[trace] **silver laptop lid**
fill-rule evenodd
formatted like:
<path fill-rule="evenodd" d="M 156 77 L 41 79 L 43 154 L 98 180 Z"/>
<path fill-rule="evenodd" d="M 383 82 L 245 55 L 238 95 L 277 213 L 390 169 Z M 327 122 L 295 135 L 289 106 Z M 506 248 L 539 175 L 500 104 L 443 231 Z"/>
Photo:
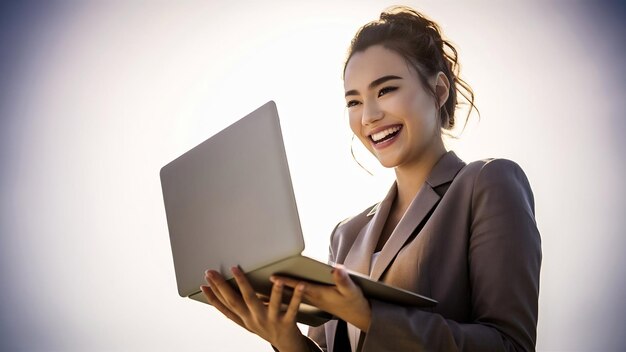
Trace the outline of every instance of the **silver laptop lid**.
<path fill-rule="evenodd" d="M 184 297 L 199 291 L 199 286 L 204 283 L 204 270 L 209 269 L 218 269 L 228 278 L 232 277 L 229 268 L 238 264 L 246 271 L 255 269 L 281 259 L 301 253 L 305 249 L 275 103 L 271 101 L 187 152 L 162 168 L 160 175 L 179 294 Z"/>

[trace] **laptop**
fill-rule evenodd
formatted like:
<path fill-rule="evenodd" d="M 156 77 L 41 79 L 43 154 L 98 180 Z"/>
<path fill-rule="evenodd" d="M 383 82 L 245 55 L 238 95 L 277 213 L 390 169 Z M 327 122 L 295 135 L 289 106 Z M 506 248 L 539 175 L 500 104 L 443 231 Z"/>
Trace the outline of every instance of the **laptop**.
<path fill-rule="evenodd" d="M 320 284 L 333 285 L 331 272 L 332 266 L 302 255 L 305 246 L 290 176 L 276 104 L 270 101 L 169 163 L 159 170 L 179 296 L 207 303 L 198 286 L 205 284 L 204 273 L 207 269 L 217 270 L 237 289 L 230 267 L 238 265 L 245 272 L 253 287 L 260 297 L 267 298 L 271 291 L 270 275 L 277 274 L 298 278 Z M 349 272 L 350 276 L 363 290 L 367 297 L 403 305 L 429 307 L 436 305 L 435 300 L 372 280 L 362 274 Z M 332 318 L 331 314 L 302 303 L 296 319 L 302 323 L 314 326 L 320 325 Z M 289 303 L 290 295 L 285 293 L 283 303 Z"/>

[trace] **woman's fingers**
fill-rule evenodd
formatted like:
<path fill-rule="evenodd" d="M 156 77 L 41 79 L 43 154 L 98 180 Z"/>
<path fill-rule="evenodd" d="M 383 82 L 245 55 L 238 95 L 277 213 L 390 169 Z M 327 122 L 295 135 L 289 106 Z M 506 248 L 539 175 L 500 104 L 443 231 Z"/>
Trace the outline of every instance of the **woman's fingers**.
<path fill-rule="evenodd" d="M 335 285 L 325 285 L 307 284 L 307 289 L 304 295 L 305 301 L 311 300 L 314 304 L 320 299 L 324 297 L 329 297 L 329 294 L 333 291 L 338 292 L 341 296 L 350 297 L 361 293 L 360 287 L 354 283 L 354 282 L 349 276 L 346 270 L 339 264 L 334 270 L 332 276 Z M 273 282 L 276 280 L 281 280 L 287 287 L 295 288 L 302 280 L 287 277 L 277 276 L 273 276 L 270 278 Z"/>
<path fill-rule="evenodd" d="M 333 273 L 333 278 L 336 284 L 338 290 L 341 294 L 345 296 L 349 296 L 353 295 L 358 292 L 360 292 L 360 288 L 355 284 L 349 276 L 346 270 L 342 267 L 336 267 Z"/>
<path fill-rule="evenodd" d="M 300 304 L 302 300 L 302 296 L 305 289 L 305 283 L 299 283 L 295 289 L 289 305 L 285 313 L 284 317 L 285 321 L 295 321 L 296 315 L 298 312 Z"/>
<path fill-rule="evenodd" d="M 211 290 L 211 292 L 222 304 L 226 304 L 226 300 L 225 299 L 221 294 L 214 283 L 213 284 L 208 275 L 204 277 L 206 278 L 205 279 L 210 286 L 207 287 Z"/>
<path fill-rule="evenodd" d="M 225 316 L 249 330 L 260 331 L 268 324 L 280 323 L 282 327 L 284 323 L 295 323 L 297 314 L 305 291 L 305 283 L 297 281 L 288 283 L 295 285 L 294 292 L 286 311 L 281 313 L 282 299 L 287 280 L 272 278 L 273 284 L 269 302 L 266 306 L 262 303 L 241 269 L 234 267 L 232 271 L 241 295 L 232 288 L 220 274 L 212 270 L 206 271 L 206 278 L 211 286 L 201 286 L 201 290 L 209 302 Z M 331 288 L 318 285 L 310 285 L 314 287 Z"/>
<path fill-rule="evenodd" d="M 323 309 L 322 306 L 324 301 L 338 293 L 338 291 L 335 285 L 313 284 L 315 283 L 306 282 L 306 283 L 301 280 L 280 276 L 271 276 L 270 279 L 273 283 L 279 280 L 286 286 L 295 289 L 301 283 L 306 284 L 306 289 L 303 293 L 302 297 L 302 301 L 313 305 Z"/>
<path fill-rule="evenodd" d="M 300 281 L 301 283 L 301 280 L 296 279 L 284 276 L 276 276 L 273 275 L 270 277 L 270 281 L 274 282 L 278 280 L 280 280 L 284 285 L 295 289 L 295 288 Z"/>
<path fill-rule="evenodd" d="M 227 308 L 215 295 L 211 288 L 203 285 L 200 288 L 209 303 L 213 306 L 225 316 L 239 325 L 246 328 L 241 318 L 236 314 Z"/>
<path fill-rule="evenodd" d="M 241 300 L 241 296 L 232 288 L 220 274 L 212 270 L 208 270 L 206 273 L 206 278 L 210 285 L 211 289 L 224 305 L 230 310 L 236 313 L 237 315 L 242 316 L 248 311 L 246 304 Z"/>
<path fill-rule="evenodd" d="M 282 303 L 283 290 L 284 286 L 283 282 L 280 280 L 276 280 L 273 285 L 269 303 L 268 308 L 268 317 L 270 321 L 277 321 Z"/>
<path fill-rule="evenodd" d="M 233 274 L 239 288 L 244 301 L 248 307 L 248 309 L 253 310 L 257 313 L 261 312 L 263 305 L 257 296 L 256 293 L 252 287 L 242 271 L 237 267 L 232 267 L 231 270 Z"/>

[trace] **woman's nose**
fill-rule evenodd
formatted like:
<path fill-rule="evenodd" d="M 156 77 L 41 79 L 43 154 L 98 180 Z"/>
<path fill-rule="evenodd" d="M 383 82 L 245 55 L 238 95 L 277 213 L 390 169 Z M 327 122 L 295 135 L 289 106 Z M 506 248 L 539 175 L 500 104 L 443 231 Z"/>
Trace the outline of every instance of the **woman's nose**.
<path fill-rule="evenodd" d="M 362 123 L 365 127 L 365 125 L 369 125 L 383 118 L 384 114 L 377 104 L 373 103 L 364 104 L 362 119 Z"/>

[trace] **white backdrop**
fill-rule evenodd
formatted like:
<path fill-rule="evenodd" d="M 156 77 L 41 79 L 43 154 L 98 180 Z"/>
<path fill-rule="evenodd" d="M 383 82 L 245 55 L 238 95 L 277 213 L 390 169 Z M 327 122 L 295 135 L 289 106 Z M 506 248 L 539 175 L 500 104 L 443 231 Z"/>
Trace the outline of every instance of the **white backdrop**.
<path fill-rule="evenodd" d="M 130 351 L 145 350 L 270 351 L 268 344 L 238 328 L 206 305 L 178 298 L 158 174 L 160 167 L 271 98 L 278 104 L 308 255 L 326 260 L 329 233 L 337 222 L 379 200 L 387 190 L 394 174 L 381 168 L 355 144 L 356 156 L 375 172 L 371 178 L 350 157 L 350 133 L 344 108 L 341 70 L 347 46 L 356 29 L 393 3 L 388 1 L 318 1 L 316 5 L 290 2 L 219 1 L 27 2 L 1 10 L 0 123 L 0 278 L 3 284 L 0 302 L 0 350 L 51 351 Z M 594 2 L 559 1 L 473 2 L 407 1 L 438 22 L 459 50 L 463 74 L 475 91 L 482 120 L 473 119 L 460 140 L 448 143 L 466 161 L 487 157 L 511 158 L 524 167 L 535 193 L 537 219 L 543 242 L 538 351 L 617 351 L 626 341 L 625 266 L 623 156 L 625 74 L 620 57 L 625 53 L 623 26 L 616 23 L 624 13 L 619 6 Z"/>

